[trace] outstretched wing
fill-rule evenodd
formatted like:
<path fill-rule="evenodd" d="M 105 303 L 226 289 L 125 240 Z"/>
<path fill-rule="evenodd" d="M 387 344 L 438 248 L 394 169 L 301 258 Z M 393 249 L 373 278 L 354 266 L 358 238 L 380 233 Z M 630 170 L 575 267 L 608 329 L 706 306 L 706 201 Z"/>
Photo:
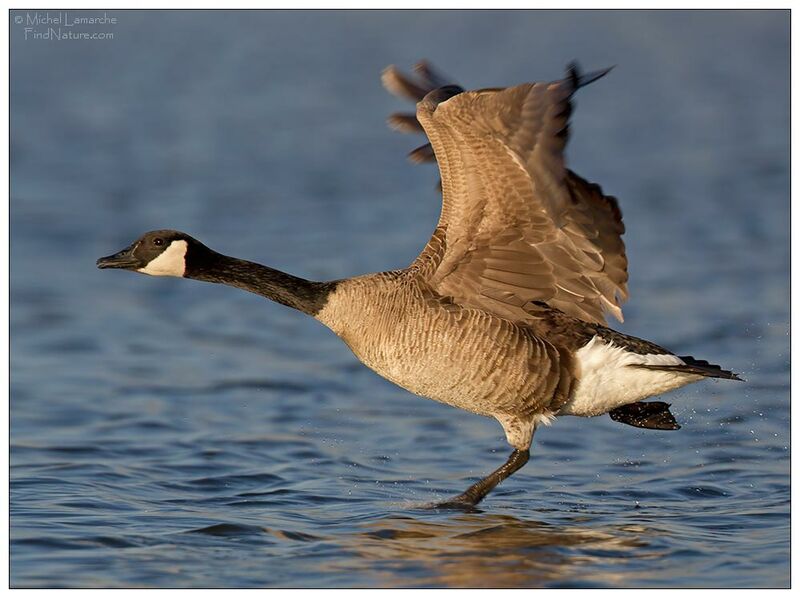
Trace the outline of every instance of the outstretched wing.
<path fill-rule="evenodd" d="M 390 91 L 412 98 L 425 94 L 417 107 L 416 120 L 427 135 L 442 177 L 443 205 L 437 230 L 415 264 L 434 290 L 464 305 L 478 307 L 519 321 L 531 318 L 531 301 L 541 301 L 586 321 L 605 323 L 605 311 L 622 320 L 621 304 L 627 299 L 627 262 L 621 237 L 624 227 L 616 200 L 564 167 L 563 150 L 566 144 L 571 97 L 578 88 L 604 75 L 607 70 L 581 77 L 573 66 L 564 80 L 548 83 L 531 83 L 503 89 L 489 89 L 465 92 L 457 86 L 437 86 L 445 81 L 424 64 L 416 69 L 423 79 L 418 85 L 391 67 L 384 72 L 383 81 Z M 407 131 L 417 127 L 408 115 L 392 115 L 390 124 Z M 411 155 L 431 154 L 423 145 Z"/>

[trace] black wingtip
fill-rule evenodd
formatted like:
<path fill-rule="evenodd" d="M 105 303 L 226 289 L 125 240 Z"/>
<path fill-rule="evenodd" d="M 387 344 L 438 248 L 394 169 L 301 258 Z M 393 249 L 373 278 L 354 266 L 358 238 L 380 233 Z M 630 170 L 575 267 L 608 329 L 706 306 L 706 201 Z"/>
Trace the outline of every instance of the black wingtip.
<path fill-rule="evenodd" d="M 603 77 L 616 67 L 616 65 L 588 73 L 584 74 L 581 73 L 579 65 L 576 61 L 571 61 L 567 67 L 567 76 L 576 90 L 586 86 Z"/>
<path fill-rule="evenodd" d="M 577 61 L 571 61 L 566 68 L 567 77 L 572 83 L 573 88 L 577 89 L 579 87 L 580 73 L 580 68 Z"/>

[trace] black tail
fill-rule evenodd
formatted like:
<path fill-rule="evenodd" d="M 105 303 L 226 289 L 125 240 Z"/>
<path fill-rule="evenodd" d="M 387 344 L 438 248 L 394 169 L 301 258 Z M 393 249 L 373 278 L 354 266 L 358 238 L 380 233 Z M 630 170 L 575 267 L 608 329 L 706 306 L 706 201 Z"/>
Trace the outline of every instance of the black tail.
<path fill-rule="evenodd" d="M 686 363 L 683 365 L 652 365 L 638 364 L 634 366 L 653 370 L 672 371 L 694 374 L 706 377 L 736 380 L 743 381 L 738 375 L 730 371 L 722 369 L 720 366 L 701 360 L 696 359 L 691 356 L 678 356 Z"/>

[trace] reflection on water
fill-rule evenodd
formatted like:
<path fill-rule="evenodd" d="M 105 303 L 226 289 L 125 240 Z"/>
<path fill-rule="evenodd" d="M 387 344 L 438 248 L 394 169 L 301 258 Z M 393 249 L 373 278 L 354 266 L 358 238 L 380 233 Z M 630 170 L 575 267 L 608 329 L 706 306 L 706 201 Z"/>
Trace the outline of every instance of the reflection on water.
<path fill-rule="evenodd" d="M 386 587 L 410 585 L 406 575 L 409 570 L 418 571 L 413 585 L 443 587 L 537 587 L 545 585 L 567 585 L 579 570 L 584 571 L 589 565 L 597 570 L 591 581 L 596 585 L 613 586 L 626 585 L 626 572 L 618 566 L 633 555 L 637 560 L 658 559 L 658 554 L 643 538 L 653 532 L 637 525 L 624 526 L 617 529 L 593 529 L 576 524 L 556 525 L 504 515 L 481 514 L 458 515 L 444 522 L 420 520 L 405 516 L 388 518 L 364 525 L 360 533 L 351 537 L 352 547 L 364 560 L 361 566 L 368 570 L 377 571 L 380 585 Z M 570 549 L 581 546 L 580 555 Z"/>

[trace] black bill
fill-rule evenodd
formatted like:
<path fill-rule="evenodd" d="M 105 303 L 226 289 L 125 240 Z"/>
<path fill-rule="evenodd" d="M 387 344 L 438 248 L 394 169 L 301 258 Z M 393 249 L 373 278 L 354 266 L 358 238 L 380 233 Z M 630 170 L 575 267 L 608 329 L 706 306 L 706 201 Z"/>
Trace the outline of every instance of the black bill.
<path fill-rule="evenodd" d="M 141 267 L 138 259 L 133 254 L 132 247 L 129 247 L 115 254 L 98 259 L 96 263 L 98 268 L 103 269 L 111 268 L 122 269 L 137 269 Z"/>

